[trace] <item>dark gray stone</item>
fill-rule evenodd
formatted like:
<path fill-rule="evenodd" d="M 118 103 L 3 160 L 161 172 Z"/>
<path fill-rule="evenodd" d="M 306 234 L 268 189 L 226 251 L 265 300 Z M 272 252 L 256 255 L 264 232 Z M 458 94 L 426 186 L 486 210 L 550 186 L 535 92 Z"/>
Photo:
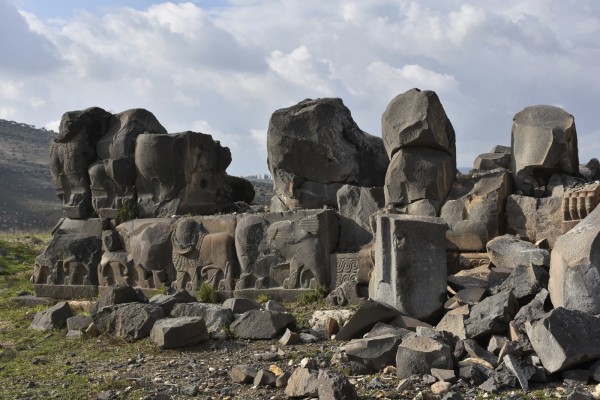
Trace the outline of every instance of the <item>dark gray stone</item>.
<path fill-rule="evenodd" d="M 508 235 L 504 235 L 495 238 L 489 241 L 486 246 L 488 255 L 491 263 L 498 267 L 503 268 L 515 269 L 518 266 L 527 266 L 532 265 L 549 267 L 550 263 L 550 254 L 548 250 L 539 248 L 532 243 L 521 240 L 514 236 Z"/>
<path fill-rule="evenodd" d="M 285 328 L 294 322 L 294 317 L 290 314 L 285 313 L 261 310 L 252 310 L 244 313 L 231 324 L 230 328 L 232 332 L 237 338 L 248 339 L 270 339 L 275 337 Z"/>
<path fill-rule="evenodd" d="M 229 326 L 234 319 L 233 311 L 229 308 L 214 304 L 195 302 L 197 303 L 182 303 L 176 304 L 171 312 L 172 317 L 194 316 L 202 318 L 206 325 L 208 332 L 211 333 L 219 331 L 224 326 Z"/>
<path fill-rule="evenodd" d="M 414 374 L 422 375 L 430 372 L 431 368 L 449 369 L 453 369 L 452 351 L 450 347 L 442 342 L 426 337 L 415 337 L 406 337 L 399 345 L 396 357 L 396 363 L 397 373 L 399 378 L 407 378 Z"/>
<path fill-rule="evenodd" d="M 116 286 L 110 286 L 105 289 L 100 297 L 97 302 L 92 305 L 91 312 L 92 315 L 97 313 L 101 309 L 104 307 L 109 306 L 120 304 L 136 302 L 137 300 L 137 295 L 135 291 L 132 287 L 125 285 L 118 285 Z"/>
<path fill-rule="evenodd" d="M 182 303 L 192 303 L 197 301 L 197 299 L 184 289 L 178 289 L 174 294 L 168 295 L 158 294 L 149 299 L 149 304 L 160 306 L 168 317 L 171 313 L 175 305 Z"/>
<path fill-rule="evenodd" d="M 354 339 L 339 349 L 344 351 L 349 360 L 359 362 L 371 368 L 375 372 L 380 371 L 388 365 L 393 365 L 395 360 L 399 344 L 407 337 L 414 336 L 414 333 L 404 330 L 403 332 L 393 333 L 360 339 Z"/>
<path fill-rule="evenodd" d="M 115 309 L 114 329 L 114 333 L 116 337 L 123 339 L 127 341 L 132 341 L 148 337 L 155 322 L 164 317 L 164 313 L 161 307 L 148 304 L 136 303 L 129 303 Z"/>
<path fill-rule="evenodd" d="M 375 247 L 375 264 L 369 287 L 369 298 L 391 305 L 406 315 L 426 322 L 439 318 L 446 297 L 447 277 L 445 241 L 446 223 L 441 218 L 422 216 L 387 214 L 378 214 L 376 218 L 377 229 Z"/>
<path fill-rule="evenodd" d="M 88 316 L 79 315 L 70 317 L 66 320 L 67 329 L 70 331 L 83 331 L 89 327 L 93 322 L 92 317 Z"/>
<path fill-rule="evenodd" d="M 29 327 L 31 329 L 41 331 L 50 331 L 50 330 L 63 328 L 66 324 L 68 318 L 73 316 L 72 310 L 67 302 L 61 302 L 45 310 L 36 313 L 32 322 Z"/>
<path fill-rule="evenodd" d="M 150 333 L 150 339 L 162 348 L 173 348 L 190 347 L 208 340 L 209 336 L 204 321 L 199 317 L 178 317 L 176 318 L 167 318 L 159 320 L 155 323 Z"/>
<path fill-rule="evenodd" d="M 345 375 L 327 370 L 320 370 L 318 376 L 318 392 L 319 400 L 358 400 L 359 397 L 355 388 L 349 381 Z"/>
<path fill-rule="evenodd" d="M 234 365 L 228 373 L 233 382 L 242 383 L 252 383 L 258 371 L 255 367 L 247 365 Z"/>
<path fill-rule="evenodd" d="M 547 289 L 548 285 L 549 275 L 548 271 L 544 267 L 534 265 L 524 266 L 521 265 L 516 267 L 509 277 L 500 285 L 495 290 L 496 292 L 511 291 L 521 306 L 528 303 L 543 289 Z"/>
<path fill-rule="evenodd" d="M 545 368 L 551 373 L 561 371 L 578 365 L 584 362 L 600 358 L 600 318 L 578 311 L 570 310 L 560 307 L 551 311 L 530 327 L 527 332 L 530 341 Z"/>
<path fill-rule="evenodd" d="M 248 311 L 253 310 L 261 310 L 262 306 L 257 302 L 251 299 L 243 298 L 231 298 L 224 301 L 222 305 L 223 307 L 231 309 L 234 314 L 242 314 Z"/>
<path fill-rule="evenodd" d="M 511 149 L 512 147 L 512 171 L 518 189 L 526 195 L 532 195 L 536 187 L 545 186 L 553 172 L 563 172 L 570 175 L 577 174 L 579 165 L 577 141 L 577 134 L 573 116 L 558 107 L 543 105 L 539 105 L 525 108 L 516 114 L 513 119 Z"/>
<path fill-rule="evenodd" d="M 504 334 L 508 328 L 508 324 L 512 319 L 518 310 L 518 302 L 510 291 L 508 292 L 503 292 L 487 298 L 472 307 L 469 318 L 465 322 L 467 337 L 477 339 L 492 334 Z"/>
<path fill-rule="evenodd" d="M 265 386 L 276 387 L 276 375 L 272 372 L 268 370 L 264 369 L 260 369 L 257 373 L 252 384 L 257 387 L 261 386 Z"/>
<path fill-rule="evenodd" d="M 341 99 L 325 98 L 313 100 L 305 100 L 291 107 L 275 111 L 270 119 L 267 137 L 267 146 L 269 170 L 273 176 L 275 196 L 272 202 L 272 210 L 277 211 L 300 208 L 321 208 L 325 205 L 337 207 L 336 192 L 344 184 L 351 184 L 363 187 L 381 187 L 389 161 L 384 148 L 382 139 L 369 135 L 358 128 Z"/>
<path fill-rule="evenodd" d="M 583 385 L 587 385 L 589 381 L 589 373 L 587 369 L 574 369 L 570 370 L 562 371 L 561 376 L 565 384 L 572 386 Z"/>
<path fill-rule="evenodd" d="M 511 192 L 511 182 L 510 175 L 504 168 L 495 170 L 471 175 L 460 175 L 452 183 L 452 187 L 441 208 L 440 217 L 447 222 L 449 229 L 446 233 L 448 241 L 448 249 L 455 251 L 471 251 L 478 252 L 484 250 L 488 241 L 506 232 L 505 222 L 506 218 L 505 209 L 506 200 Z"/>
<path fill-rule="evenodd" d="M 531 377 L 535 374 L 536 368 L 532 366 L 526 364 L 519 359 L 515 356 L 510 354 L 506 354 L 502 359 L 507 370 L 515 376 L 524 392 L 529 392 L 529 381 Z"/>
<path fill-rule="evenodd" d="M 310 370 L 306 368 L 296 368 L 288 379 L 288 383 L 285 390 L 285 394 L 289 397 L 314 397 L 318 396 L 318 372 L 314 370 Z"/>
<path fill-rule="evenodd" d="M 363 303 L 360 307 L 336 335 L 336 340 L 345 341 L 360 337 L 367 332 L 378 322 L 388 322 L 392 320 L 396 317 L 401 314 L 398 310 L 390 306 L 389 306 L 370 299 Z"/>
<path fill-rule="evenodd" d="M 479 345 L 475 340 L 471 339 L 463 340 L 465 350 L 469 356 L 482 359 L 488 362 L 493 366 L 496 367 L 498 363 L 497 358 L 494 354 L 488 351 Z"/>
<path fill-rule="evenodd" d="M 483 153 L 478 156 L 474 161 L 473 168 L 477 170 L 492 170 L 498 168 L 510 169 L 511 157 L 510 153 Z"/>

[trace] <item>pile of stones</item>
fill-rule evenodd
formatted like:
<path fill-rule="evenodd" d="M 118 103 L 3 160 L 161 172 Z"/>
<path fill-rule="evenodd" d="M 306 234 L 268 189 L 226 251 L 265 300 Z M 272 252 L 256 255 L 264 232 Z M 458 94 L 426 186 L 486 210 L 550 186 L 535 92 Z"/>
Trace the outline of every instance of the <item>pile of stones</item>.
<path fill-rule="evenodd" d="M 341 99 L 306 100 L 272 114 L 267 135 L 268 163 L 275 185 L 268 212 L 239 203 L 252 201 L 248 183 L 224 173 L 231 159 L 228 150 L 203 133 L 168 134 L 146 110 L 131 110 L 114 115 L 96 108 L 65 114 L 51 149 L 53 181 L 68 217 L 57 225 L 47 249 L 37 259 L 33 279 L 38 297 L 93 297 L 103 292 L 89 319 L 75 318 L 71 335 L 110 333 L 129 341 L 148 336 L 163 348 L 186 346 L 231 334 L 246 339 L 318 340 L 335 338 L 340 344 L 335 360 L 360 374 L 393 370 L 406 386 L 418 375 L 440 394 L 462 384 L 490 392 L 518 386 L 527 392 L 531 384 L 559 378 L 572 383 L 600 379 L 600 228 L 600 162 L 595 159 L 580 166 L 574 117 L 560 108 L 544 105 L 528 107 L 514 115 L 510 147 L 500 145 L 477 157 L 468 175 L 456 171 L 456 133 L 436 93 L 414 89 L 394 97 L 382 115 L 382 138 L 369 135 L 359 128 Z M 239 381 L 291 388 L 289 397 L 320 396 L 332 388 L 349 388 L 345 378 L 307 363 L 284 380 L 272 372 L 240 368 L 230 374 Z M 313 332 L 293 332 L 294 318 L 278 303 L 250 310 L 247 299 L 267 292 L 272 298 L 289 299 L 316 288 L 327 288 L 331 305 L 360 304 L 359 310 L 319 310 L 310 321 Z M 211 286 L 226 303 L 218 307 L 195 302 L 192 295 L 202 284 Z M 33 326 L 54 323 L 54 314 L 68 316 L 68 307 L 61 303 L 55 311 L 36 316 Z M 146 301 L 142 293 L 161 287 L 171 292 Z M 118 216 L 132 208 L 140 218 L 122 222 Z M 299 386 L 312 388 L 299 395 Z M 214 214 L 233 209 L 238 213 Z"/>

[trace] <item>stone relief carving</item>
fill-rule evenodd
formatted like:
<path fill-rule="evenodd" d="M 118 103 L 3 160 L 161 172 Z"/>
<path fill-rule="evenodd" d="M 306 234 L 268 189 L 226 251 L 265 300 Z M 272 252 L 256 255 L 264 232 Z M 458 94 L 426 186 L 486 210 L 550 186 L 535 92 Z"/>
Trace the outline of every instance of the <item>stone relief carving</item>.
<path fill-rule="evenodd" d="M 600 201 L 600 182 L 596 181 L 582 186 L 578 186 L 565 191 L 562 201 L 563 224 L 563 233 L 565 233 L 571 229 L 592 212 L 597 206 Z"/>
<path fill-rule="evenodd" d="M 201 223 L 196 221 L 192 218 L 182 218 L 177 222 L 172 237 L 172 256 L 173 264 L 177 272 L 175 287 L 185 289 L 189 291 L 195 291 L 202 282 L 206 282 L 216 290 L 224 290 L 229 291 L 233 290 L 235 279 L 239 276 L 236 257 L 234 239 L 230 234 L 222 232 L 216 233 L 208 233 Z"/>

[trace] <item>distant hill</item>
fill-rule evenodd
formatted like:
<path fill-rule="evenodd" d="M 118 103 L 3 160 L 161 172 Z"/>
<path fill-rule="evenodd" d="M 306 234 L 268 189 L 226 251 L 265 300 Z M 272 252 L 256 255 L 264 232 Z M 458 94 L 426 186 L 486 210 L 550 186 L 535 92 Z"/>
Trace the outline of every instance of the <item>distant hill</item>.
<path fill-rule="evenodd" d="M 43 129 L 37 129 L 31 125 L 0 119 L 0 231 L 27 230 L 47 230 L 54 226 L 62 216 L 61 204 L 52 187 L 48 153 L 49 143 L 57 133 Z"/>

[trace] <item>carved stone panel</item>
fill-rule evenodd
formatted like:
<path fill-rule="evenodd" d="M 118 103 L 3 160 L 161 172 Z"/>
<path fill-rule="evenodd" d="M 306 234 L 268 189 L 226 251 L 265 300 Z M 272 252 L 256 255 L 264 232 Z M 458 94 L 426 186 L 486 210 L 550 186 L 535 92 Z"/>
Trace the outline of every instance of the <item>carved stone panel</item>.
<path fill-rule="evenodd" d="M 359 265 L 358 260 L 358 253 L 335 253 L 330 255 L 330 261 L 331 279 L 330 288 L 334 289 L 341 286 L 346 282 L 358 282 Z"/>
<path fill-rule="evenodd" d="M 594 210 L 600 201 L 600 182 L 593 182 L 588 184 L 569 189 L 564 193 L 562 202 L 563 224 L 563 233 L 565 233 L 571 229 Z"/>

